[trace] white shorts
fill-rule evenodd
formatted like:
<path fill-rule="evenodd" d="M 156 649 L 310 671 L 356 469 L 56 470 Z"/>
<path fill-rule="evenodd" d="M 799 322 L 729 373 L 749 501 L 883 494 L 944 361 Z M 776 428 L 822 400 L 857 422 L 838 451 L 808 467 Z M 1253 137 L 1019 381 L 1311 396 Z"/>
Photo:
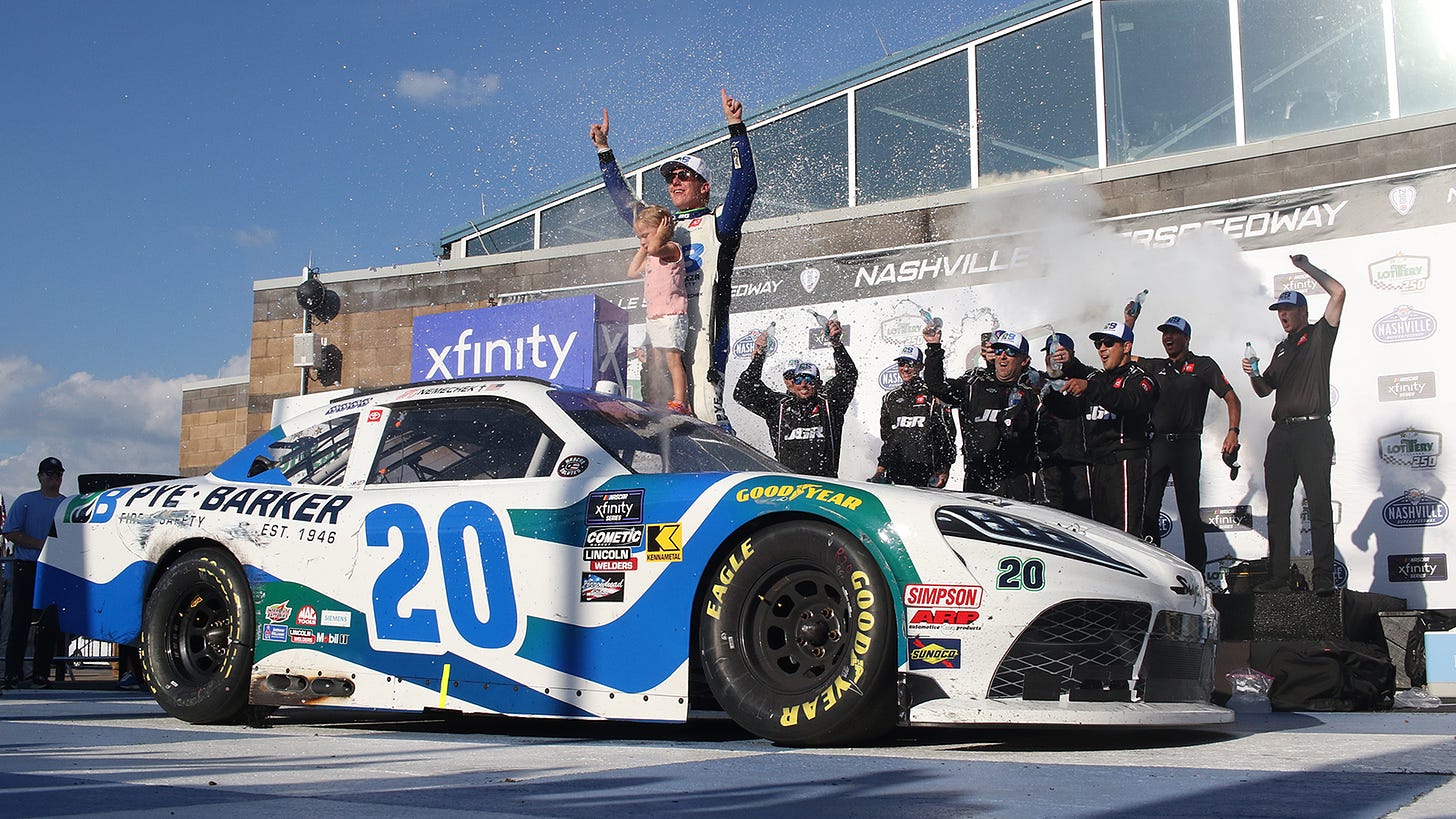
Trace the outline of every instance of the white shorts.
<path fill-rule="evenodd" d="M 689 323 L 687 314 L 676 314 L 653 318 L 649 318 L 646 323 L 646 329 L 647 337 L 653 347 L 659 350 L 685 350 L 689 329 Z"/>

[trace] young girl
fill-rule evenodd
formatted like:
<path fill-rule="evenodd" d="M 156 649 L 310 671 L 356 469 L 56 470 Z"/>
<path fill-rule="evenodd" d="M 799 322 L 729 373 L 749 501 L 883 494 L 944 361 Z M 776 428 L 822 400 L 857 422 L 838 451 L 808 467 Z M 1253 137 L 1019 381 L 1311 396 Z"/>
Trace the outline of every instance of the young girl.
<path fill-rule="evenodd" d="M 666 356 L 673 389 L 673 399 L 666 404 L 671 411 L 686 414 L 690 412 L 686 401 L 687 381 L 683 359 L 689 328 L 684 256 L 681 247 L 673 240 L 674 220 L 666 209 L 655 205 L 647 205 L 638 212 L 634 221 L 634 231 L 639 241 L 639 249 L 629 265 L 627 273 L 630 278 L 644 278 L 644 293 L 647 311 L 647 335 L 653 350 Z"/>

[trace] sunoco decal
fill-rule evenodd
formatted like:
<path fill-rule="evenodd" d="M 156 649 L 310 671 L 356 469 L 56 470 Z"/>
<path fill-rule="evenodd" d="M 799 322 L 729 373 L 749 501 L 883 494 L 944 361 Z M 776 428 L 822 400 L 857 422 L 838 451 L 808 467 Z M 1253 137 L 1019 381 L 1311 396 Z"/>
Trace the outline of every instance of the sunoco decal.
<path fill-rule="evenodd" d="M 1430 275 L 1431 257 L 1409 256 L 1400 254 L 1368 265 L 1370 283 L 1377 289 L 1400 292 L 1415 292 L 1424 291 Z"/>
<path fill-rule="evenodd" d="M 1382 460 L 1386 463 L 1418 469 L 1429 469 L 1437 467 L 1437 460 L 1441 452 L 1442 436 L 1439 432 L 1409 429 L 1381 437 L 1379 441 L 1379 453 Z"/>
<path fill-rule="evenodd" d="M 1383 509 L 1383 517 L 1387 525 L 1397 528 L 1422 528 L 1442 525 L 1447 519 L 1449 512 L 1448 507 L 1441 498 L 1429 495 L 1421 490 L 1413 488 L 1401 496 L 1387 503 Z"/>
<path fill-rule="evenodd" d="M 1388 556 L 1387 561 L 1388 577 L 1391 582 L 1410 582 L 1443 581 L 1448 580 L 1447 558 L 1445 554 L 1398 554 Z"/>
<path fill-rule="evenodd" d="M 961 667 L 961 639 L 941 638 L 910 638 L 909 655 L 909 669 L 914 670 L 937 669 L 955 669 Z"/>
<path fill-rule="evenodd" d="M 1394 343 L 1423 340 L 1431 337 L 1436 333 L 1437 323 L 1434 316 L 1407 305 L 1399 305 L 1394 311 L 1377 319 L 1372 328 L 1373 338 L 1382 343 Z"/>

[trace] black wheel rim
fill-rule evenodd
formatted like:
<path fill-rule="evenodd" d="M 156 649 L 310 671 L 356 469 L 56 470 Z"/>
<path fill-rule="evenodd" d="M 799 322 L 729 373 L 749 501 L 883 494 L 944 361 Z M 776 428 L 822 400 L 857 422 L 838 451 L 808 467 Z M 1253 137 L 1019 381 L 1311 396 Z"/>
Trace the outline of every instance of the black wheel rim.
<path fill-rule="evenodd" d="M 223 668 L 232 639 L 235 622 L 229 601 L 220 588 L 208 583 L 197 583 L 180 598 L 178 609 L 172 618 L 167 643 L 174 662 L 177 675 L 191 684 L 201 684 L 219 675 Z"/>
<path fill-rule="evenodd" d="M 748 664 L 761 683 L 779 693 L 793 695 L 815 690 L 829 677 L 837 675 L 852 643 L 852 617 L 843 587 L 834 576 L 814 566 L 793 566 L 766 577 L 750 597 L 745 617 Z"/>

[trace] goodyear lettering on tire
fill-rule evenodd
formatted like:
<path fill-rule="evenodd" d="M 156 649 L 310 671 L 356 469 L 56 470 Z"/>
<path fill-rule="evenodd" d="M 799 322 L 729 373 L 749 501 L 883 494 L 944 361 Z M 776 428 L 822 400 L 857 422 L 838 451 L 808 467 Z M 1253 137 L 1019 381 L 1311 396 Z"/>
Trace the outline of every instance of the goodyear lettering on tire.
<path fill-rule="evenodd" d="M 821 714 L 832 710 L 849 691 L 861 695 L 858 684 L 865 674 L 865 658 L 873 646 L 873 631 L 876 620 L 871 609 L 875 602 L 868 575 L 863 571 L 856 570 L 851 576 L 851 584 L 855 593 L 855 603 L 859 610 L 855 618 L 855 632 L 850 660 L 844 674 L 838 676 L 813 697 L 801 703 L 783 708 L 779 721 L 781 726 L 790 727 L 799 724 L 800 720 L 811 721 Z"/>

